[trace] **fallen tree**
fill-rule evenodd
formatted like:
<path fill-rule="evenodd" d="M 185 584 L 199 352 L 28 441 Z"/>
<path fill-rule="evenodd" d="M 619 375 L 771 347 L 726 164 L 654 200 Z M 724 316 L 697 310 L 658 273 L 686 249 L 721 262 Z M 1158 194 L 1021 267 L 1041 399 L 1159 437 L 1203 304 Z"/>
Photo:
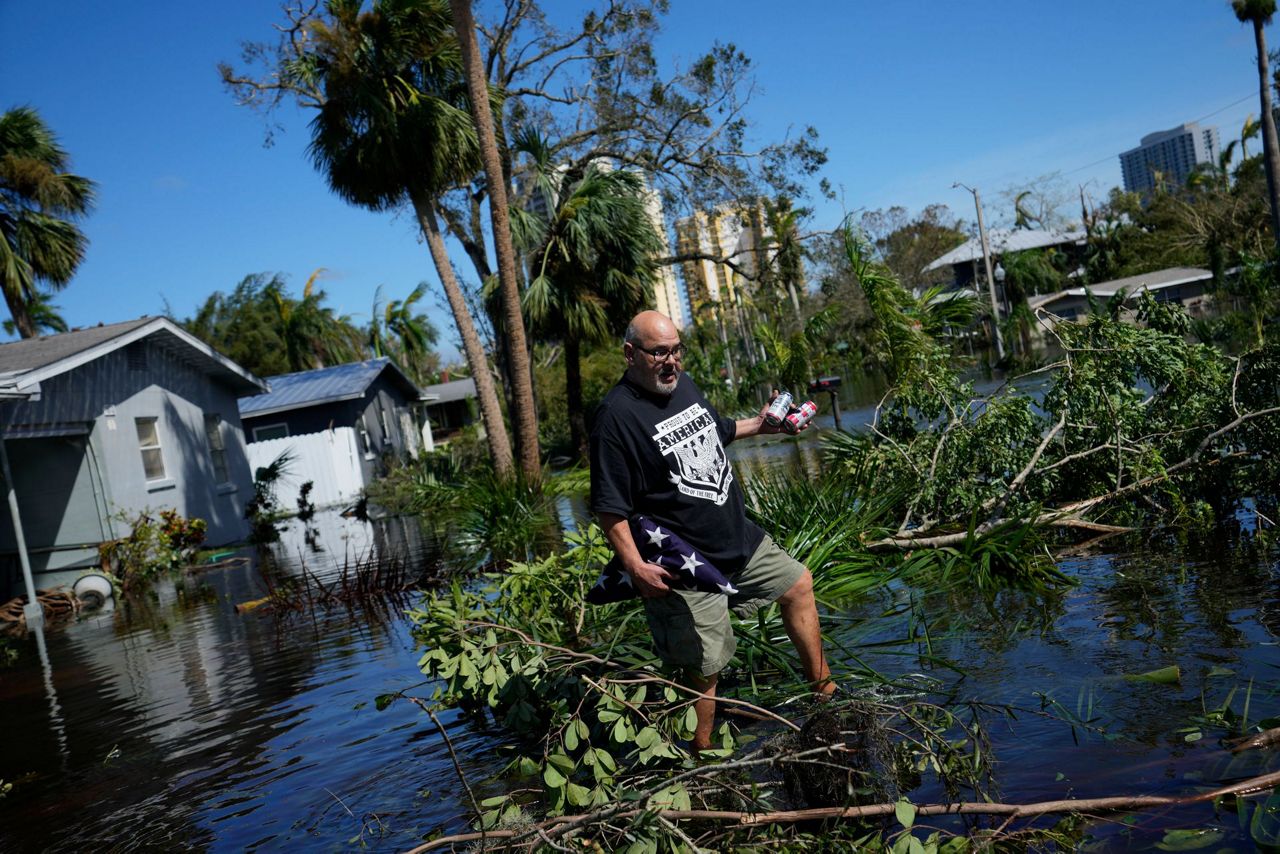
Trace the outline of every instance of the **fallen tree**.
<path fill-rule="evenodd" d="M 973 815 L 1004 817 L 1008 820 L 1029 819 L 1058 814 L 1071 814 L 1096 816 L 1115 812 L 1157 809 L 1209 802 L 1228 797 L 1236 797 L 1268 791 L 1280 784 L 1280 772 L 1272 772 L 1198 794 L 1185 796 L 1143 796 L 1123 795 L 1097 798 L 1065 799 L 1022 804 L 983 802 L 963 802 L 914 805 L 903 801 L 867 805 L 755 813 L 729 810 L 685 810 L 612 807 L 583 815 L 561 815 L 524 830 L 499 830 L 443 836 L 410 850 L 409 854 L 418 854 L 439 848 L 477 840 L 506 841 L 491 847 L 498 850 L 542 842 L 553 845 L 555 840 L 602 822 L 634 819 L 645 815 L 666 822 L 689 821 L 731 823 L 742 827 L 787 824 L 814 821 L 842 821 L 910 815 L 912 820 L 923 817 Z M 729 763 L 721 768 L 701 769 L 703 774 L 742 763 Z"/>
<path fill-rule="evenodd" d="M 1132 318 L 1121 299 L 1100 306 L 1080 323 L 1058 323 L 1053 332 L 1062 357 L 980 396 L 963 380 L 940 336 L 959 313 L 906 293 L 849 232 L 848 259 L 873 311 L 883 369 L 892 381 L 866 433 L 834 435 L 824 443 L 825 470 L 814 480 L 756 473 L 745 482 L 752 514 L 771 535 L 813 570 L 818 595 L 829 603 L 902 582 L 932 592 L 948 585 L 995 592 L 1012 586 L 1040 590 L 1073 582 L 1055 565 L 1050 547 L 1075 548 L 1080 537 L 1111 537 L 1136 531 L 1231 524 L 1244 515 L 1258 537 L 1269 536 L 1280 475 L 1275 450 L 1280 431 L 1280 350 L 1270 347 L 1232 356 L 1186 341 L 1187 316 L 1178 307 L 1142 297 Z M 425 675 L 437 681 L 434 697 L 414 699 L 429 709 L 452 706 L 488 713 L 513 735 L 509 792 L 475 803 L 484 844 L 557 847 L 565 835 L 593 833 L 608 847 L 625 844 L 725 847 L 742 834 L 813 821 L 836 821 L 849 844 L 859 832 L 880 840 L 888 816 L 981 815 L 1029 824 L 1020 831 L 1067 845 L 1071 839 L 1034 818 L 1197 803 L 1277 783 L 1268 775 L 1203 795 L 1129 796 L 1016 804 L 997 796 L 988 730 L 993 715 L 1060 713 L 1073 730 L 1090 724 L 1050 706 L 1017 710 L 956 701 L 930 702 L 939 686 L 863 669 L 840 677 L 858 698 L 844 708 L 859 719 L 824 740 L 765 709 L 801 687 L 793 663 L 776 649 L 783 632 L 774 612 L 738 627 L 740 647 L 732 668 L 763 697 L 753 713 L 772 716 L 786 747 L 730 758 L 738 742 L 727 723 L 718 733 L 717 765 L 693 765 L 680 744 L 689 737 L 694 693 L 658 670 L 640 611 L 630 602 L 590 609 L 583 599 L 610 552 L 596 529 L 570 533 L 565 553 L 509 567 L 484 590 L 460 586 L 435 594 L 414 613 Z M 944 792 L 936 803 L 906 807 L 902 795 L 927 785 Z M 943 668 L 952 665 L 921 650 L 914 654 Z M 729 704 L 751 707 L 726 691 Z"/>

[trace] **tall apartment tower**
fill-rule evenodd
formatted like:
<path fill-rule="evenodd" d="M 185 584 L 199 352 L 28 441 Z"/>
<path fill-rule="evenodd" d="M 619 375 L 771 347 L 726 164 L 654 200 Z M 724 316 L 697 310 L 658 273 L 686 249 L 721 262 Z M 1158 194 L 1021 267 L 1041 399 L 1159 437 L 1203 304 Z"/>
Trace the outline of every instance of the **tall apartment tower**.
<path fill-rule="evenodd" d="M 1164 182 L 1177 185 L 1183 183 L 1198 163 L 1217 164 L 1220 149 L 1218 129 L 1214 127 L 1201 127 L 1193 121 L 1169 130 L 1152 133 L 1143 137 L 1139 146 L 1120 155 L 1124 187 L 1127 192 L 1141 192 L 1155 189 L 1157 171 Z"/>
<path fill-rule="evenodd" d="M 678 330 L 683 330 L 690 324 L 692 316 L 681 297 L 675 267 L 670 264 L 663 264 L 658 266 L 654 283 L 655 309 L 670 318 Z M 671 255 L 666 219 L 661 199 L 658 193 L 649 186 L 646 179 L 644 190 L 645 209 L 652 224 L 660 239 L 662 255 Z"/>
<path fill-rule="evenodd" d="M 755 269 L 755 253 L 764 239 L 763 211 L 758 207 L 743 211 L 726 206 L 709 213 L 700 211 L 675 223 L 677 254 L 699 253 L 716 258 L 730 258 L 732 264 L 703 259 L 682 262 L 681 272 L 690 309 L 703 302 L 733 303 L 742 278 L 733 267 L 749 273 Z"/>

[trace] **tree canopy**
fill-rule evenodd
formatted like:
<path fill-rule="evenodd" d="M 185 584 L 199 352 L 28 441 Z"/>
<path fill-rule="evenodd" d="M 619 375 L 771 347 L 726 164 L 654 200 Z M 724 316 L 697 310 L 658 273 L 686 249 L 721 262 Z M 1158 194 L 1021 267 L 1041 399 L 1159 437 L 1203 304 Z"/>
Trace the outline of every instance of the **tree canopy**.
<path fill-rule="evenodd" d="M 70 172 L 70 157 L 36 111 L 29 107 L 17 107 L 0 116 L 0 284 L 16 330 L 23 338 L 35 336 L 40 328 L 55 329 L 66 326 L 51 311 L 46 292 L 66 287 L 84 257 L 88 242 L 77 222 L 93 208 L 95 183 Z"/>

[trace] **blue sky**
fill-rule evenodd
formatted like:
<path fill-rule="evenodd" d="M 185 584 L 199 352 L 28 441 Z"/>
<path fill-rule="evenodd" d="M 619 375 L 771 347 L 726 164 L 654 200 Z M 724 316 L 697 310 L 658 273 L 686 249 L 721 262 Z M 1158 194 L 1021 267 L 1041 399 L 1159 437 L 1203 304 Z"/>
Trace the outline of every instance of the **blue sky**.
<path fill-rule="evenodd" d="M 1252 32 L 1235 20 L 1225 0 L 1140 0 L 1058 3 L 1007 0 L 920 3 L 676 0 L 656 50 L 663 63 L 692 60 L 714 41 L 733 42 L 755 60 L 759 90 L 750 112 L 757 140 L 771 140 L 813 123 L 831 155 L 824 174 L 838 190 L 838 200 L 817 204 L 813 227 L 833 227 L 844 212 L 900 205 L 915 209 L 940 201 L 971 220 L 972 198 L 951 185 L 959 180 L 982 189 L 990 221 L 1009 219 L 999 191 L 1057 171 L 1071 188 L 1083 183 L 1098 199 L 1120 180 L 1117 155 L 1146 133 L 1204 117 L 1229 141 L 1257 105 Z M 0 29 L 7 37 L 0 59 L 0 110 L 27 103 L 38 109 L 72 155 L 74 170 L 99 182 L 98 209 L 84 224 L 92 246 L 74 281 L 54 299 L 76 327 L 161 313 L 167 303 L 178 317 L 188 317 L 209 293 L 229 289 L 250 272 L 282 272 L 298 288 L 316 267 L 329 270 L 321 282 L 334 306 L 364 323 L 380 284 L 389 298 L 404 296 L 423 279 L 439 289 L 427 254 L 409 217 L 358 211 L 332 196 L 305 156 L 307 117 L 287 108 L 275 117 L 286 129 L 266 148 L 261 115 L 236 106 L 220 85 L 214 64 L 238 58 L 241 41 L 269 39 L 280 8 L 270 0 L 225 2 L 0 2 Z M 454 337 L 447 312 L 436 306 L 430 311 L 446 342 Z"/>

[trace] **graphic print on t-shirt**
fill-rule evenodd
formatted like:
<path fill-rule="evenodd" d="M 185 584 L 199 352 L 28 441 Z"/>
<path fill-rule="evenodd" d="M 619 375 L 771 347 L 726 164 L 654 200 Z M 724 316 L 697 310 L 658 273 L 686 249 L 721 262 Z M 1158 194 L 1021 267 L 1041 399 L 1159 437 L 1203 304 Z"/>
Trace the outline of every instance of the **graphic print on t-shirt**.
<path fill-rule="evenodd" d="M 657 424 L 653 438 L 662 454 L 678 464 L 670 479 L 682 494 L 711 501 L 722 506 L 727 499 L 733 475 L 717 430 L 715 418 L 700 403 L 695 403 L 676 415 Z"/>

